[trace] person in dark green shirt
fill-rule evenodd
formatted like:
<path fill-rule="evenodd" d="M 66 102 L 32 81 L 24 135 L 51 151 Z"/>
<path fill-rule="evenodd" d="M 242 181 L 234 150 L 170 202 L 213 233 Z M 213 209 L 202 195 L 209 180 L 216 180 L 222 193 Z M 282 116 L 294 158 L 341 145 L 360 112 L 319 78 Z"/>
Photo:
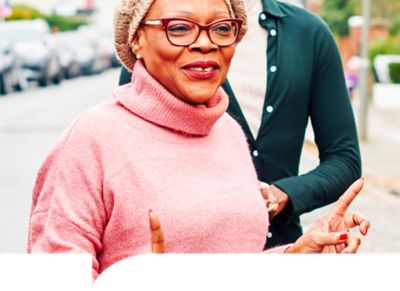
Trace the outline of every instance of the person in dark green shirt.
<path fill-rule="evenodd" d="M 246 135 L 259 180 L 271 185 L 264 190 L 265 196 L 274 198 L 266 202 L 269 207 L 271 220 L 266 248 L 293 242 L 302 235 L 300 215 L 336 201 L 343 192 L 356 180 L 361 176 L 361 162 L 355 121 L 345 83 L 341 59 L 334 39 L 328 27 L 320 18 L 299 7 L 273 0 L 246 0 L 250 16 L 248 34 L 238 46 L 234 61 L 237 60 L 239 65 L 233 65 L 223 87 L 230 97 L 228 112 L 242 127 Z M 299 164 L 307 125 L 310 118 L 319 154 L 320 163 L 316 168 L 305 174 L 299 175 Z M 129 72 L 123 68 L 120 79 L 120 85 L 129 82 L 131 77 Z M 253 52 L 249 49 L 240 51 L 240 46 L 246 47 L 247 41 L 247 46 L 257 50 Z M 252 28 L 251 17 L 255 20 L 256 27 Z M 251 36 L 253 30 L 260 35 Z M 250 100 L 252 104 L 245 104 Z M 255 9 L 259 6 L 261 11 Z"/>

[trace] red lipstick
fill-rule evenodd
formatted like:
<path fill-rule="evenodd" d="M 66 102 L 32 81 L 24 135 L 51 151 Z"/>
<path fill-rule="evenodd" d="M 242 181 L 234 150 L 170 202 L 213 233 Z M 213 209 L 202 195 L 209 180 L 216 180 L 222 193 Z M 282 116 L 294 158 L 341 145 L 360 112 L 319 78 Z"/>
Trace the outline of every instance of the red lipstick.
<path fill-rule="evenodd" d="M 185 73 L 194 78 L 204 80 L 213 78 L 216 75 L 220 68 L 219 64 L 217 62 L 208 60 L 209 61 L 198 61 L 186 64 L 186 65 L 182 67 L 182 69 Z"/>

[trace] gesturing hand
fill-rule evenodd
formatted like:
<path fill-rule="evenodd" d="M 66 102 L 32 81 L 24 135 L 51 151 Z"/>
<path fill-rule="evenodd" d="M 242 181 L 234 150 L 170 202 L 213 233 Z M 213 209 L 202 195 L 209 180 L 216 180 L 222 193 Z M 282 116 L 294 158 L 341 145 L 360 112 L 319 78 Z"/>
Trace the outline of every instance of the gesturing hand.
<path fill-rule="evenodd" d="M 365 236 L 367 233 L 370 226 L 370 222 L 363 216 L 357 213 L 346 213 L 349 207 L 363 187 L 364 183 L 362 179 L 359 179 L 348 188 L 348 189 L 340 198 L 334 205 L 330 211 L 322 218 L 316 223 L 327 232 L 334 232 L 347 231 L 353 228 L 358 226 L 360 233 Z M 351 248 L 345 244 L 336 245 L 336 253 L 342 253 L 350 252 Z M 359 245 L 360 240 L 357 237 L 356 239 Z M 323 251 L 327 251 L 326 249 Z"/>
<path fill-rule="evenodd" d="M 149 218 L 150 229 L 151 235 L 151 247 L 152 253 L 165 253 L 166 251 L 164 241 L 164 234 L 162 229 L 161 226 L 159 218 L 154 214 L 152 210 L 149 210 L 148 214 Z"/>
<path fill-rule="evenodd" d="M 346 213 L 349 207 L 357 195 L 361 190 L 363 186 L 363 180 L 359 179 L 354 183 L 347 190 L 333 206 L 328 213 L 321 218 L 311 229 L 297 240 L 287 251 L 289 253 L 354 253 L 357 251 L 361 241 L 358 237 L 349 233 L 349 230 L 358 226 L 361 234 L 366 235 L 370 226 L 369 220 L 357 213 Z"/>

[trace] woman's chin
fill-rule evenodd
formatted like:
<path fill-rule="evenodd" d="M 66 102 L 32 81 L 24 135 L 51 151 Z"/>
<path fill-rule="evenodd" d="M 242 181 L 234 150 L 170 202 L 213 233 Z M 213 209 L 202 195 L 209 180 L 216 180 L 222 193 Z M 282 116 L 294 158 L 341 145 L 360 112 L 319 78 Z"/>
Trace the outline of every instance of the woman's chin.
<path fill-rule="evenodd" d="M 204 104 L 208 102 L 216 93 L 218 89 L 218 87 L 214 88 L 210 91 L 210 86 L 205 85 L 198 88 L 190 88 L 189 90 L 185 90 L 185 94 L 182 94 L 182 98 L 181 99 L 188 103 L 196 105 L 199 104 Z"/>
<path fill-rule="evenodd" d="M 182 100 L 188 103 L 195 105 L 204 104 L 208 102 L 214 95 L 215 94 L 199 95 L 196 94 L 196 95 L 185 96 Z"/>

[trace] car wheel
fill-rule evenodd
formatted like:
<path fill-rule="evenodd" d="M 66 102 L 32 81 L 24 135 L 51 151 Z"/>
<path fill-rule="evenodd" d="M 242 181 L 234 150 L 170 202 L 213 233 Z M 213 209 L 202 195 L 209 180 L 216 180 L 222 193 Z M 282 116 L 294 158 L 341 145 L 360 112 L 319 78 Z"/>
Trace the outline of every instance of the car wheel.
<path fill-rule="evenodd" d="M 52 80 L 53 84 L 56 84 L 57 85 L 61 83 L 62 79 L 62 74 L 61 72 L 57 74 Z"/>
<path fill-rule="evenodd" d="M 39 80 L 38 83 L 40 87 L 47 87 L 48 83 L 46 79 L 47 78 L 43 78 Z"/>
<path fill-rule="evenodd" d="M 3 77 L 4 76 L 0 75 L 0 95 L 5 95 L 6 93 L 6 91 Z"/>
<path fill-rule="evenodd" d="M 20 75 L 18 78 L 18 80 L 14 86 L 14 89 L 19 92 L 20 92 L 28 88 L 28 81 L 25 79 L 26 78 Z"/>
<path fill-rule="evenodd" d="M 4 95 L 8 94 L 11 90 L 10 91 L 9 78 L 6 77 L 8 76 L 2 75 L 0 75 L 0 95 Z"/>

